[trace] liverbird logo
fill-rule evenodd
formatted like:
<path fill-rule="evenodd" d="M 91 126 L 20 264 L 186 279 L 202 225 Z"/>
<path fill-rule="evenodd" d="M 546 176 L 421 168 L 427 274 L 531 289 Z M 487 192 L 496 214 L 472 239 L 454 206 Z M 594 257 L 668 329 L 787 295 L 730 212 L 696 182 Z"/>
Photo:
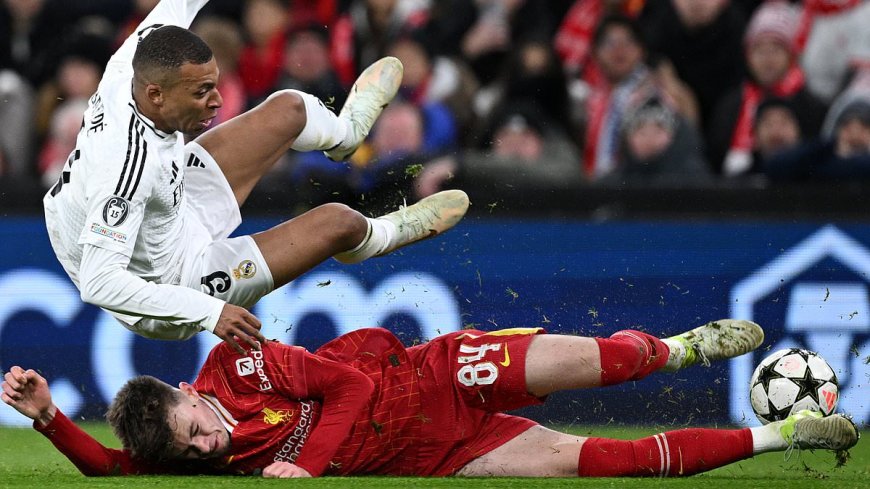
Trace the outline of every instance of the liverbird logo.
<path fill-rule="evenodd" d="M 293 415 L 293 411 L 289 410 L 281 410 L 275 411 L 265 407 L 262 411 L 264 414 L 263 422 L 272 425 L 276 425 L 280 423 L 286 423 L 291 419 Z"/>

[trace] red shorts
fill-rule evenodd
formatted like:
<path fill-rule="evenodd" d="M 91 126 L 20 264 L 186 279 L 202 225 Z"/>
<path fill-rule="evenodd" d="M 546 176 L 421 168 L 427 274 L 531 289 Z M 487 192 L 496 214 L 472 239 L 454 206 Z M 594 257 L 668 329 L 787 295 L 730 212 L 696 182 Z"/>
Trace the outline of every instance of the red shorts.
<path fill-rule="evenodd" d="M 425 344 L 407 349 L 411 360 L 418 370 L 422 406 L 425 417 L 417 459 L 419 463 L 415 472 L 419 475 L 451 475 L 472 460 L 502 445 L 537 424 L 529 419 L 507 415 L 500 412 L 543 403 L 542 399 L 529 394 L 526 387 L 525 368 L 526 353 L 534 335 L 545 332 L 540 328 L 517 328 L 491 332 L 467 330 L 442 336 Z"/>

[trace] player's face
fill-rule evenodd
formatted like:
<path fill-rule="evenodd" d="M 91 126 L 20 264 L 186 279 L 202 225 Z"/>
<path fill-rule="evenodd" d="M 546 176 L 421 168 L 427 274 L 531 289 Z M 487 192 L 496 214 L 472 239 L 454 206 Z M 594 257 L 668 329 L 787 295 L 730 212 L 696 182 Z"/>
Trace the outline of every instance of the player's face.
<path fill-rule="evenodd" d="M 222 106 L 222 99 L 217 87 L 219 72 L 216 61 L 213 57 L 209 62 L 202 64 L 185 63 L 180 67 L 178 81 L 163 91 L 163 104 L 160 110 L 163 123 L 170 132 L 179 131 L 185 134 L 194 135 L 201 133 L 210 126 L 217 114 L 217 109 Z"/>
<path fill-rule="evenodd" d="M 214 411 L 210 408 L 200 399 L 196 401 L 185 395 L 183 400 L 175 407 L 169 410 L 169 423 L 175 434 L 172 453 L 174 459 L 208 459 L 220 457 L 228 453 L 230 446 L 230 439 L 229 434 Z"/>

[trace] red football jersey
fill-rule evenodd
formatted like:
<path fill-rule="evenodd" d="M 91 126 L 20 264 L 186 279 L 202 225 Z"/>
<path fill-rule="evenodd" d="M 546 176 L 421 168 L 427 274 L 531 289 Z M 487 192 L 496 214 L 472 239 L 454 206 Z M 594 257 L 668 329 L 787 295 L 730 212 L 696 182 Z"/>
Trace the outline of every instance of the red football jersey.
<path fill-rule="evenodd" d="M 229 454 L 219 460 L 154 464 L 132 457 L 128 451 L 105 448 L 59 413 L 50 425 L 37 428 L 86 475 L 113 475 L 163 473 L 222 473 L 255 474 L 275 461 L 292 462 L 314 475 L 333 474 L 450 475 L 475 458 L 500 446 L 536 423 L 497 411 L 541 402 L 525 392 L 524 354 L 534 330 L 487 332 L 469 331 L 442 336 L 424 345 L 407 350 L 390 331 L 375 328 L 354 331 L 329 342 L 313 354 L 301 348 L 268 341 L 261 351 L 250 351 L 242 357 L 224 343 L 214 347 L 194 384 L 202 399 L 213 408 L 231 433 Z M 466 374 L 473 371 L 486 376 L 473 379 Z"/>
<path fill-rule="evenodd" d="M 193 386 L 222 416 L 231 434 L 230 453 L 221 462 L 224 470 L 236 473 L 252 473 L 276 461 L 295 463 L 313 474 L 376 473 L 398 453 L 407 447 L 421 421 L 419 414 L 419 389 L 404 347 L 391 333 L 380 329 L 366 329 L 347 334 L 323 346 L 314 356 L 302 348 L 267 341 L 261 352 L 253 351 L 243 358 L 224 344 L 212 350 Z M 339 446 L 335 440 L 345 440 Z"/>

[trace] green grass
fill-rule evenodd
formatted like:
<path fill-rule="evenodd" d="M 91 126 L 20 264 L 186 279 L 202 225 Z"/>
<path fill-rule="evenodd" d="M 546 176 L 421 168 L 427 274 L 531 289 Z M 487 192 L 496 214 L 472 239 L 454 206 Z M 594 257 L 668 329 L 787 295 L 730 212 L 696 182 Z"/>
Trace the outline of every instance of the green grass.
<path fill-rule="evenodd" d="M 230 487 L 234 489 L 249 487 L 285 487 L 289 484 L 309 488 L 439 487 L 448 488 L 493 488 L 608 487 L 627 488 L 674 487 L 714 489 L 719 488 L 785 488 L 789 489 L 830 487 L 841 489 L 870 487 L 870 432 L 864 432 L 862 440 L 851 452 L 852 458 L 844 467 L 836 468 L 833 454 L 825 451 L 794 453 L 787 462 L 781 453 L 767 454 L 703 474 L 683 479 L 539 479 L 533 480 L 510 478 L 464 479 L 419 479 L 378 477 L 334 478 L 289 481 L 236 477 L 179 477 L 159 476 L 139 477 L 85 478 L 41 435 L 30 429 L 0 428 L 0 487 L 53 489 L 64 487 L 98 488 L 105 487 L 152 487 L 156 485 L 176 488 Z M 616 427 L 610 426 L 571 430 L 578 434 L 622 438 L 637 438 L 661 431 L 653 428 Z M 91 423 L 84 425 L 85 429 L 106 445 L 115 447 L 119 445 L 105 424 Z"/>

